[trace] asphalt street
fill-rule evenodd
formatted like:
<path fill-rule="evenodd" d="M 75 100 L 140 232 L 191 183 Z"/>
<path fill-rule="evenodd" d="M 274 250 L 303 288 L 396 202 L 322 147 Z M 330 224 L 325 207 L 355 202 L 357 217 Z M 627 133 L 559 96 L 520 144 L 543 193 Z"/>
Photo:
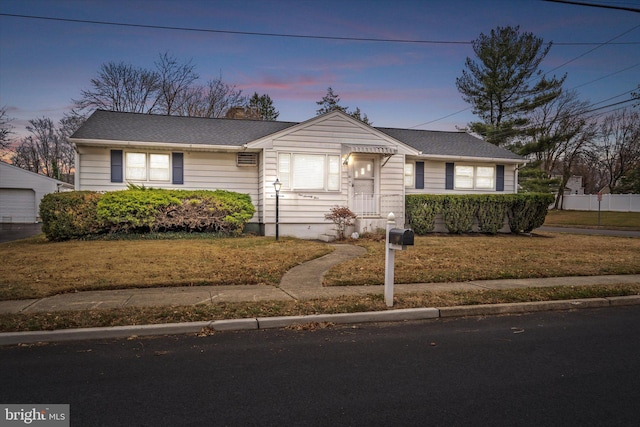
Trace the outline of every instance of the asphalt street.
<path fill-rule="evenodd" d="M 452 319 L 307 329 L 289 329 L 215 333 L 208 336 L 175 336 L 139 339 L 88 341 L 0 348 L 0 403 L 69 403 L 71 410 L 71 425 L 112 426 L 292 425 L 301 426 L 452 425 L 535 426 L 545 425 L 616 426 L 637 425 L 640 384 L 640 306 Z"/>

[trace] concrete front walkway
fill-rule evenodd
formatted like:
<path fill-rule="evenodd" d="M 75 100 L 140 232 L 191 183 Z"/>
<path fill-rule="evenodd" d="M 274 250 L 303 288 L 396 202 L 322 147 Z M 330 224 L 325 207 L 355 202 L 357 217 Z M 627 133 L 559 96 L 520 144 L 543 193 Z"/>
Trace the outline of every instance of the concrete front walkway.
<path fill-rule="evenodd" d="M 365 249 L 354 245 L 334 244 L 332 253 L 295 267 L 285 274 L 279 286 L 210 286 L 151 288 L 102 291 L 92 291 L 63 294 L 39 299 L 0 301 L 0 313 L 29 313 L 74 310 L 108 309 L 113 308 L 213 304 L 219 302 L 249 302 L 275 300 L 303 300 L 354 295 L 382 294 L 384 286 L 344 286 L 322 287 L 322 277 L 332 266 L 365 253 Z M 579 286 L 640 283 L 640 275 L 613 275 L 607 276 L 569 277 L 538 279 L 485 280 L 454 283 L 433 283 L 395 284 L 395 294 L 401 294 L 430 291 L 435 292 L 494 289 L 559 286 Z"/>

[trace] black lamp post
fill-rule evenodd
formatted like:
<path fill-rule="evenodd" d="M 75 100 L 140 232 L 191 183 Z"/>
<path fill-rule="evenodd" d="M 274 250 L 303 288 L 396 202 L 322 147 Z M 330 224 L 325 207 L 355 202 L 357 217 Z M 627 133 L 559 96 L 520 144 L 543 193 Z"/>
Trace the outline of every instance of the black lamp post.
<path fill-rule="evenodd" d="M 279 194 L 282 184 L 280 183 L 278 177 L 274 183 L 273 183 L 276 195 L 276 207 L 275 228 L 275 235 L 276 241 L 278 240 L 279 236 Z"/>

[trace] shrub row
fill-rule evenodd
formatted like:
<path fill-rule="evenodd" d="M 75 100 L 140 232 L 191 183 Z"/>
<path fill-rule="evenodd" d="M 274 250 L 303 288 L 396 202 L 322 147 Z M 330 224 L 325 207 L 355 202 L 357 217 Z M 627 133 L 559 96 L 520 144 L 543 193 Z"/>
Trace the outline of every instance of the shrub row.
<path fill-rule="evenodd" d="M 136 187 L 126 190 L 103 193 L 82 191 L 74 192 L 52 193 L 45 196 L 40 203 L 40 213 L 43 223 L 42 228 L 48 239 L 57 241 L 81 238 L 99 234 L 114 233 L 181 232 L 212 232 L 225 235 L 236 235 L 241 233 L 245 225 L 253 216 L 255 209 L 248 195 L 221 190 L 211 191 L 165 190 Z"/>
<path fill-rule="evenodd" d="M 512 233 L 528 233 L 543 224 L 550 204 L 554 202 L 554 196 L 550 194 L 528 193 L 524 194 L 478 195 L 406 195 L 406 216 L 407 224 L 413 229 L 416 234 L 425 234 L 434 231 L 436 215 L 440 214 L 449 233 L 464 233 L 472 231 L 474 224 L 478 224 L 478 231 L 482 233 L 495 234 L 502 228 L 506 217 Z"/>

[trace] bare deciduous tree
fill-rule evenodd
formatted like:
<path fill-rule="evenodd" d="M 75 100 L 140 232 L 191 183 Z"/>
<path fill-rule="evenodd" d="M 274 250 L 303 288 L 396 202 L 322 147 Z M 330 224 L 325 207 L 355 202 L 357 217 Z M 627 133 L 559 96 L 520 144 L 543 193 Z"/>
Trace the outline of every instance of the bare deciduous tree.
<path fill-rule="evenodd" d="M 242 90 L 237 89 L 233 86 L 223 82 L 221 78 L 208 81 L 207 86 L 192 88 L 189 93 L 188 99 L 183 108 L 183 115 L 198 117 L 215 118 L 223 118 L 230 107 L 245 107 L 248 103 L 247 98 L 242 95 Z"/>
<path fill-rule="evenodd" d="M 640 113 L 626 109 L 620 112 L 607 116 L 600 126 L 600 133 L 596 147 L 596 155 L 607 176 L 609 189 L 613 193 L 623 177 L 635 169 L 640 167 Z"/>
<path fill-rule="evenodd" d="M 186 63 L 180 64 L 175 57 L 169 56 L 168 52 L 160 55 L 159 61 L 155 63 L 159 79 L 159 83 L 156 106 L 159 113 L 169 115 L 174 115 L 181 111 L 184 104 L 188 103 L 189 88 L 199 77 L 195 70 L 195 66 L 190 61 Z"/>
<path fill-rule="evenodd" d="M 181 63 L 174 57 L 164 52 L 155 63 L 155 70 L 134 67 L 122 62 L 118 63 L 110 62 L 102 65 L 97 78 L 91 80 L 91 89 L 81 91 L 81 98 L 74 101 L 74 112 L 82 114 L 88 113 L 95 109 L 102 109 L 113 111 L 175 115 L 216 118 L 223 117 L 231 107 L 247 107 L 248 100 L 239 89 L 224 82 L 221 77 L 210 81 L 204 86 L 194 85 L 199 77 L 192 62 Z"/>
<path fill-rule="evenodd" d="M 13 127 L 11 123 L 12 119 L 7 114 L 7 110 L 6 106 L 0 107 L 0 149 L 7 148 L 10 142 L 10 136 L 13 132 Z"/>
<path fill-rule="evenodd" d="M 160 86 L 160 79 L 157 72 L 134 67 L 123 62 L 118 63 L 110 62 L 102 65 L 97 78 L 91 79 L 91 89 L 81 91 L 81 98 L 73 101 L 77 110 L 82 111 L 89 111 L 95 109 L 102 109 L 113 111 L 145 113 L 151 113 L 156 107 L 158 90 Z"/>
<path fill-rule="evenodd" d="M 72 146 L 68 142 L 65 135 L 65 131 L 57 128 L 51 119 L 43 117 L 38 119 L 30 120 L 27 129 L 31 134 L 20 141 L 11 159 L 13 164 L 24 169 L 58 179 L 62 179 L 70 176 L 73 165 L 74 154 Z"/>

